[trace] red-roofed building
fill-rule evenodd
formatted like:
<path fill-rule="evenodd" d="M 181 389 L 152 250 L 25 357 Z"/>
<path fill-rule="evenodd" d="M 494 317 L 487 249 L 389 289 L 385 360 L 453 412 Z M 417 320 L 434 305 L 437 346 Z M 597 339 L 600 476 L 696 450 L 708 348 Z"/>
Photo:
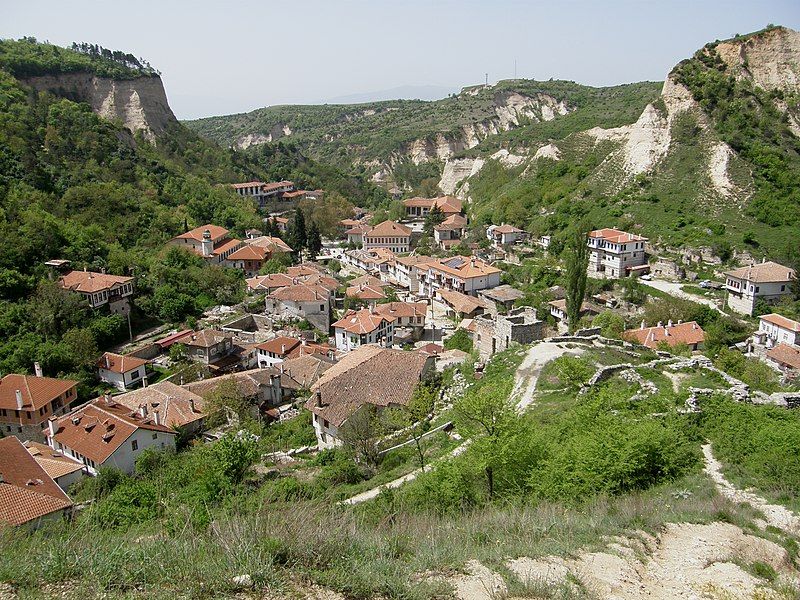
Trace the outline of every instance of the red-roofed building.
<path fill-rule="evenodd" d="M 302 282 L 299 278 L 295 278 L 293 284 L 274 290 L 265 297 L 266 313 L 275 318 L 284 319 L 304 319 L 319 330 L 327 333 L 330 326 L 330 316 L 332 297 L 331 291 L 322 285 Z M 306 277 L 310 279 L 318 276 L 311 275 Z"/>
<path fill-rule="evenodd" d="M 649 267 L 645 250 L 645 245 L 648 239 L 641 236 L 610 228 L 591 231 L 588 235 L 588 244 L 590 251 L 588 270 L 589 276 L 600 278 L 621 278 L 631 275 L 638 276 L 649 272 Z"/>
<path fill-rule="evenodd" d="M 294 183 L 290 181 L 283 181 L 268 183 L 257 181 L 232 184 L 233 189 L 241 196 L 253 199 L 258 204 L 259 208 L 265 208 L 270 201 L 278 200 L 283 194 L 294 191 Z"/>
<path fill-rule="evenodd" d="M 180 247 L 200 256 L 212 264 L 221 264 L 235 251 L 242 245 L 242 241 L 230 237 L 227 229 L 215 225 L 207 224 L 193 229 L 170 240 L 169 245 Z"/>
<path fill-rule="evenodd" d="M 136 410 L 115 401 L 110 395 L 88 403 L 57 419 L 48 421 L 48 446 L 83 463 L 88 471 L 94 475 L 101 466 L 111 466 L 130 474 L 134 472 L 136 460 L 143 450 L 150 447 L 162 449 L 175 447 L 176 432 L 164 424 L 164 416 L 159 410 L 151 411 L 145 406 Z"/>
<path fill-rule="evenodd" d="M 762 301 L 772 305 L 791 293 L 792 282 L 796 277 L 795 270 L 771 261 L 761 263 L 743 267 L 725 273 L 726 277 L 727 305 L 735 311 L 745 314 L 752 315 L 757 303 Z"/>
<path fill-rule="evenodd" d="M 37 363 L 37 376 L 13 374 L 5 375 L 0 382 L 0 427 L 4 435 L 44 442 L 46 434 L 45 430 L 48 418 L 64 414 L 70 404 L 77 400 L 77 381 L 43 377 Z"/>
<path fill-rule="evenodd" d="M 107 304 L 113 314 L 127 315 L 130 310 L 129 298 L 134 294 L 134 279 L 130 277 L 110 275 L 102 273 L 75 270 L 67 273 L 59 279 L 59 283 L 62 288 L 81 294 L 87 301 L 91 308 L 98 308 Z"/>
<path fill-rule="evenodd" d="M 367 231 L 363 233 L 363 246 L 365 250 L 377 248 L 387 248 L 396 253 L 402 253 L 410 251 L 411 233 L 411 229 L 405 226 L 390 220 L 386 220 Z"/>
<path fill-rule="evenodd" d="M 513 244 L 526 238 L 528 234 L 523 230 L 508 224 L 501 225 L 492 225 L 487 228 L 487 238 L 493 242 L 497 246 L 505 246 Z"/>
<path fill-rule="evenodd" d="M 410 218 L 425 218 L 435 205 L 447 216 L 455 214 L 459 214 L 463 212 L 463 206 L 461 200 L 452 196 L 444 196 L 436 198 L 426 198 L 416 197 L 402 201 L 406 210 L 406 216 Z"/>
<path fill-rule="evenodd" d="M 73 506 L 70 499 L 29 452 L 17 438 L 10 437 L 0 439 L 0 525 L 13 526 L 25 525 L 35 528 L 44 520 L 60 517 L 68 513 Z"/>
<path fill-rule="evenodd" d="M 786 373 L 793 374 L 800 372 L 800 348 L 779 342 L 778 346 L 768 349 L 766 354 L 768 358 L 774 362 Z"/>
<path fill-rule="evenodd" d="M 101 381 L 112 385 L 123 392 L 129 389 L 146 382 L 146 366 L 150 361 L 129 355 L 121 355 L 109 352 L 107 352 L 102 355 L 97 364 L 98 374 Z"/>
<path fill-rule="evenodd" d="M 419 281 L 419 294 L 434 297 L 440 289 L 451 290 L 474 296 L 479 290 L 497 287 L 500 283 L 501 270 L 480 259 L 468 256 L 457 256 L 449 258 L 434 260 L 421 266 L 425 271 Z"/>
<path fill-rule="evenodd" d="M 280 336 L 256 346 L 258 353 L 258 364 L 259 368 L 271 367 L 280 363 L 287 359 L 294 350 L 299 347 L 302 343 L 300 339 L 284 336 Z"/>
<path fill-rule="evenodd" d="M 792 320 L 775 313 L 759 316 L 759 328 L 755 335 L 763 338 L 762 343 L 770 347 L 774 346 L 779 343 L 783 343 L 789 345 L 800 346 L 800 322 Z"/>
<path fill-rule="evenodd" d="M 640 344 L 652 349 L 656 349 L 664 343 L 671 347 L 681 344 L 686 344 L 691 350 L 698 350 L 705 340 L 705 334 L 702 328 L 694 321 L 674 324 L 670 321 L 666 326 L 660 323 L 653 327 L 645 327 L 643 321 L 640 328 L 623 331 L 622 338 Z"/>
<path fill-rule="evenodd" d="M 394 334 L 394 317 L 378 314 L 372 309 L 365 308 L 357 311 L 351 310 L 346 312 L 343 318 L 333 324 L 337 350 L 347 352 L 362 345 L 380 343 L 388 347 L 392 345 Z"/>

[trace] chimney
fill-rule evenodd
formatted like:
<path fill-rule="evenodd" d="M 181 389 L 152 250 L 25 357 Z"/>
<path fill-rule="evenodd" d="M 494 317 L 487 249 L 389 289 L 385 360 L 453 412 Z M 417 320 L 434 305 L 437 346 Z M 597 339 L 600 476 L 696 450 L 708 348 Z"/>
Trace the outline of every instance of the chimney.
<path fill-rule="evenodd" d="M 643 330 L 645 329 L 645 322 L 643 319 L 640 324 L 640 329 Z"/>
<path fill-rule="evenodd" d="M 657 326 L 659 328 L 663 327 L 663 323 L 662 321 L 658 321 Z"/>
<path fill-rule="evenodd" d="M 53 439 L 57 431 L 56 420 L 53 418 L 49 418 L 48 421 L 48 425 L 49 435 L 50 439 Z"/>
<path fill-rule="evenodd" d="M 184 377 L 182 373 L 180 376 L 180 385 L 183 386 L 184 384 Z"/>
<path fill-rule="evenodd" d="M 110 358 L 107 353 L 104 355 L 105 363 L 105 367 L 106 369 L 110 369 L 111 365 L 110 364 Z"/>
<path fill-rule="evenodd" d="M 190 410 L 192 413 L 197 412 L 196 409 L 195 402 L 193 398 L 190 398 L 189 400 Z"/>
<path fill-rule="evenodd" d="M 139 407 L 139 416 L 143 419 L 147 417 L 148 411 L 146 404 L 140 404 Z"/>
<path fill-rule="evenodd" d="M 673 327 L 673 323 L 671 319 L 669 319 L 668 322 L 667 327 Z"/>
<path fill-rule="evenodd" d="M 317 407 L 321 407 L 323 406 L 321 396 L 321 392 L 318 388 L 315 395 L 316 397 L 316 403 Z"/>
<path fill-rule="evenodd" d="M 34 368 L 36 378 L 37 377 L 43 377 L 43 372 L 40 364 L 38 361 L 34 363 Z"/>
<path fill-rule="evenodd" d="M 696 330 L 698 327 L 696 322 L 693 322 L 692 325 L 692 330 Z"/>
<path fill-rule="evenodd" d="M 683 322 L 680 318 L 677 323 L 679 325 L 681 325 Z"/>
<path fill-rule="evenodd" d="M 15 392 L 17 408 L 17 410 L 21 411 L 22 410 L 24 405 L 22 397 L 21 390 L 17 389 Z"/>
<path fill-rule="evenodd" d="M 286 352 L 286 346 L 287 345 L 283 344 L 281 346 L 281 353 L 283 356 Z"/>
<path fill-rule="evenodd" d="M 161 421 L 160 414 L 158 410 L 154 410 L 153 415 L 154 423 L 157 425 L 161 425 Z"/>
<path fill-rule="evenodd" d="M 148 384 L 147 378 L 146 374 L 145 374 L 142 379 L 142 384 L 143 388 L 146 388 Z"/>

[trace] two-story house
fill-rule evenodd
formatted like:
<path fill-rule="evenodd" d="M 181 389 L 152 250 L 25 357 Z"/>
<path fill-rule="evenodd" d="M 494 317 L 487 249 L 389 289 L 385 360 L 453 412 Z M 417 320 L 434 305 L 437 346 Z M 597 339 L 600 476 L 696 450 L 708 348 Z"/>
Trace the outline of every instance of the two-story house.
<path fill-rule="evenodd" d="M 456 256 L 450 258 L 433 261 L 426 264 L 427 271 L 420 281 L 419 290 L 420 294 L 432 297 L 436 296 L 440 289 L 452 290 L 468 295 L 476 295 L 479 290 L 494 288 L 500 285 L 501 270 L 477 258 L 466 256 Z"/>
<path fill-rule="evenodd" d="M 775 304 L 782 298 L 791 293 L 792 282 L 796 277 L 795 270 L 771 261 L 761 263 L 743 267 L 726 273 L 727 306 L 740 313 L 752 315 L 758 301 L 763 301 L 769 304 Z"/>
<path fill-rule="evenodd" d="M 356 311 L 352 310 L 346 312 L 343 318 L 333 324 L 336 345 L 337 349 L 343 352 L 348 352 L 362 345 L 379 343 L 387 347 L 392 346 L 394 334 L 394 318 L 378 314 L 371 307 Z"/>
<path fill-rule="evenodd" d="M 367 231 L 363 233 L 363 246 L 365 250 L 376 248 L 388 248 L 394 253 L 404 253 L 410 251 L 411 235 L 411 229 L 393 221 L 388 220 L 379 224 Z"/>
<path fill-rule="evenodd" d="M 146 366 L 150 361 L 129 355 L 123 355 L 107 352 L 102 355 L 97 364 L 98 374 L 101 381 L 109 384 L 124 392 L 129 389 L 146 383 Z"/>
<path fill-rule="evenodd" d="M 78 293 L 85 298 L 91 308 L 96 309 L 107 305 L 111 313 L 126 315 L 130 313 L 130 298 L 134 292 L 134 281 L 133 277 L 118 276 L 95 272 L 74 270 L 65 274 L 59 279 L 59 283 L 62 288 Z"/>
<path fill-rule="evenodd" d="M 304 319 L 319 330 L 327 333 L 330 327 L 330 320 L 332 297 L 332 292 L 321 284 L 298 282 L 276 289 L 267 295 L 265 299 L 266 314 L 282 319 Z M 313 278 L 315 276 L 309 276 L 305 279 Z"/>
<path fill-rule="evenodd" d="M 175 447 L 176 432 L 164 424 L 163 415 L 159 410 L 151 411 L 144 405 L 133 412 L 130 407 L 118 402 L 109 395 L 89 402 L 65 415 L 48 421 L 47 438 L 49 446 L 83 463 L 90 474 L 97 474 L 99 467 L 111 466 L 129 474 L 134 473 L 136 458 L 147 448 L 167 449 Z"/>
<path fill-rule="evenodd" d="M 407 219 L 418 219 L 426 217 L 434 206 L 438 207 L 446 217 L 455 214 L 459 214 L 463 212 L 463 205 L 461 200 L 452 196 L 444 196 L 435 198 L 427 198 L 415 197 L 403 201 Z"/>
<path fill-rule="evenodd" d="M 230 237 L 227 229 L 211 224 L 207 224 L 193 229 L 170 240 L 169 244 L 175 246 L 183 248 L 200 256 L 211 264 L 219 265 L 228 259 L 231 254 L 241 247 L 242 242 L 235 238 Z"/>
<path fill-rule="evenodd" d="M 437 246 L 444 250 L 448 250 L 456 245 L 460 244 L 465 235 L 467 223 L 467 219 L 463 216 L 459 214 L 452 214 L 446 218 L 443 222 L 433 227 L 434 241 Z"/>
<path fill-rule="evenodd" d="M 647 238 L 615 229 L 608 228 L 591 231 L 588 235 L 588 243 L 590 254 L 588 269 L 588 276 L 602 278 L 622 278 L 631 275 L 638 276 L 646 273 L 649 269 L 645 248 Z"/>
<path fill-rule="evenodd" d="M 496 246 L 506 246 L 511 245 L 523 240 L 527 237 L 527 233 L 523 230 L 508 224 L 492 225 L 487 228 L 486 236 Z"/>
<path fill-rule="evenodd" d="M 37 376 L 13 374 L 5 375 L 0 382 L 0 430 L 7 436 L 14 436 L 22 440 L 45 441 L 47 418 L 64 414 L 71 403 L 77 400 L 77 381 L 43 377 L 37 363 L 36 368 Z"/>
<path fill-rule="evenodd" d="M 241 196 L 253 199 L 260 208 L 264 208 L 272 201 L 274 201 L 284 194 L 294 190 L 294 183 L 290 181 L 285 181 L 266 183 L 259 181 L 253 181 L 241 183 L 231 184 L 236 193 Z"/>
<path fill-rule="evenodd" d="M 193 331 L 176 341 L 186 347 L 188 358 L 195 361 L 207 364 L 212 364 L 228 356 L 233 350 L 233 346 L 232 335 L 227 333 L 212 329 L 206 329 L 196 332 Z"/>
<path fill-rule="evenodd" d="M 781 343 L 796 346 L 800 346 L 800 322 L 787 318 L 775 313 L 759 316 L 759 328 L 755 335 L 760 338 L 762 343 L 768 347 L 772 347 Z"/>

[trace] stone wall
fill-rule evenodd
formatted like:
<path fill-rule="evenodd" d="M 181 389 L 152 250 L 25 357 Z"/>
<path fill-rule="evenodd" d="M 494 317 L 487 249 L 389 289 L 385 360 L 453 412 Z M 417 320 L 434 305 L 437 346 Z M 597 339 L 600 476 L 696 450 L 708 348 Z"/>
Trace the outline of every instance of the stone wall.
<path fill-rule="evenodd" d="M 493 354 L 507 349 L 512 343 L 527 344 L 543 339 L 544 329 L 544 322 L 537 319 L 536 310 L 531 307 L 521 307 L 511 311 L 506 315 L 499 315 L 493 319 L 485 315 L 477 317 L 474 321 L 476 328 L 475 341 L 481 360 L 487 360 Z"/>

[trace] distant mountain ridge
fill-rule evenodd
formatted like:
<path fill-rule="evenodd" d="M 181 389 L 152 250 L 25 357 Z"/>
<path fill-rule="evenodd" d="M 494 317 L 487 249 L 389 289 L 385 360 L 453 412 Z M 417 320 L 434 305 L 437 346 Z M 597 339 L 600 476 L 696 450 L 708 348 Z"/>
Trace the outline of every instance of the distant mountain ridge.
<path fill-rule="evenodd" d="M 391 100 L 404 99 L 432 101 L 441 99 L 451 94 L 459 92 L 459 88 L 455 87 L 432 85 L 405 85 L 383 90 L 350 94 L 331 98 L 323 102 L 330 104 L 357 104 Z"/>

